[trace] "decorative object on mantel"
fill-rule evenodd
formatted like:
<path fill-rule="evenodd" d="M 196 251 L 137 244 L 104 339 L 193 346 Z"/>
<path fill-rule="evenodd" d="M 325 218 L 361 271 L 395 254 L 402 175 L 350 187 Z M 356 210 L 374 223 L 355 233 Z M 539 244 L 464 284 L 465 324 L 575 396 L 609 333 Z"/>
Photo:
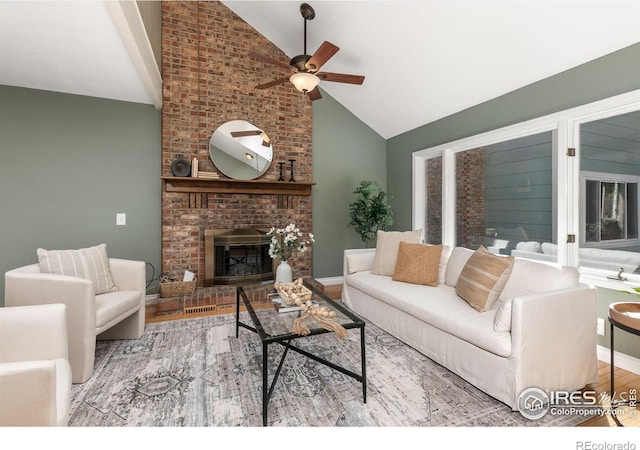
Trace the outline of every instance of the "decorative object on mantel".
<path fill-rule="evenodd" d="M 220 178 L 219 174 L 215 172 L 211 172 L 199 171 L 198 174 L 198 178 L 211 179 L 218 179 Z"/>
<path fill-rule="evenodd" d="M 285 283 L 289 283 L 293 281 L 292 270 L 288 262 L 294 251 L 304 252 L 311 244 L 315 242 L 313 234 L 309 232 L 307 240 L 304 235 L 294 223 L 291 223 L 284 228 L 275 229 L 273 226 L 267 234 L 271 236 L 271 241 L 269 251 L 269 256 L 273 259 L 279 259 L 280 263 L 276 271 L 276 282 Z"/>
<path fill-rule="evenodd" d="M 171 171 L 174 176 L 179 177 L 188 177 L 191 173 L 191 164 L 188 160 L 184 159 L 182 155 L 179 155 L 177 159 L 172 162 L 171 167 Z"/>
<path fill-rule="evenodd" d="M 196 178 L 198 177 L 199 169 L 199 163 L 198 159 L 194 157 L 192 160 L 191 165 L 191 177 Z"/>
<path fill-rule="evenodd" d="M 293 282 L 285 283 L 275 282 L 274 287 L 282 299 L 289 305 L 295 305 L 301 307 L 302 315 L 294 320 L 292 332 L 304 336 L 308 335 L 311 332 L 304 322 L 307 318 L 311 317 L 324 328 L 330 331 L 334 331 L 337 337 L 342 340 L 347 334 L 346 329 L 333 320 L 337 316 L 336 312 L 324 306 L 312 303 L 312 292 L 304 286 L 302 278 L 298 278 Z"/>
<path fill-rule="evenodd" d="M 291 173 L 289 181 L 291 182 L 295 182 L 294 175 L 294 165 L 295 159 L 289 159 L 290 165 L 290 167 Z"/>
<path fill-rule="evenodd" d="M 209 141 L 209 156 L 219 172 L 232 179 L 243 180 L 252 180 L 258 178 L 266 173 L 270 166 L 273 158 L 273 142 L 262 128 L 243 120 L 232 120 L 224 123 L 215 130 Z"/>
<path fill-rule="evenodd" d="M 386 231 L 388 227 L 393 224 L 392 212 L 391 207 L 387 201 L 387 193 L 381 189 L 377 182 L 374 181 L 362 180 L 360 186 L 352 193 L 356 194 L 356 198 L 349 206 L 349 215 L 350 221 L 348 225 L 354 228 L 361 238 L 366 247 L 373 246 L 376 236 L 378 230 Z"/>
<path fill-rule="evenodd" d="M 285 181 L 283 173 L 283 167 L 285 163 L 283 162 L 279 162 L 278 165 L 279 165 L 279 169 L 280 173 L 279 177 L 277 181 Z"/>

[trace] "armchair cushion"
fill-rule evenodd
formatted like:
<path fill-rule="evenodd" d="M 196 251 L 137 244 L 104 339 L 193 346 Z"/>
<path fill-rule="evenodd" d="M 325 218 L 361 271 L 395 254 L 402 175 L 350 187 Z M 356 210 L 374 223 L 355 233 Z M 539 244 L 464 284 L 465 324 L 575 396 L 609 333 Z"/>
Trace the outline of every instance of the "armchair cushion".
<path fill-rule="evenodd" d="M 114 292 L 118 290 L 113 281 L 111 276 L 106 248 L 106 244 L 101 244 L 97 246 L 75 250 L 47 250 L 40 248 L 37 249 L 37 254 L 40 266 L 42 272 L 69 276 L 86 279 L 93 282 L 94 291 L 96 295 L 110 292 Z"/>

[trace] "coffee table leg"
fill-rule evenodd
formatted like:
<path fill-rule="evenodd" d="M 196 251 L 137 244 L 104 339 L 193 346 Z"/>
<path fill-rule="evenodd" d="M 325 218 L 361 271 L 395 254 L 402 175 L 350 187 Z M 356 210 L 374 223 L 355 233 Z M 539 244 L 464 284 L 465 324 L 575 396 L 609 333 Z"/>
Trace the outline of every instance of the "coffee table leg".
<path fill-rule="evenodd" d="M 263 426 L 267 426 L 268 408 L 268 403 L 269 399 L 268 394 L 267 378 L 268 372 L 267 368 L 268 360 L 268 344 L 264 343 L 262 348 L 263 354 L 263 359 L 262 366 L 263 372 L 262 385 L 263 405 L 263 409 L 262 413 L 263 417 Z"/>
<path fill-rule="evenodd" d="M 236 288 L 236 317 L 235 328 L 236 338 L 238 338 L 239 334 L 239 322 L 240 302 L 240 293 L 238 288 Z"/>
<path fill-rule="evenodd" d="M 366 366 L 365 343 L 365 330 L 363 325 L 361 329 L 361 353 L 362 375 L 363 402 L 366 403 L 367 388 L 366 371 Z"/>

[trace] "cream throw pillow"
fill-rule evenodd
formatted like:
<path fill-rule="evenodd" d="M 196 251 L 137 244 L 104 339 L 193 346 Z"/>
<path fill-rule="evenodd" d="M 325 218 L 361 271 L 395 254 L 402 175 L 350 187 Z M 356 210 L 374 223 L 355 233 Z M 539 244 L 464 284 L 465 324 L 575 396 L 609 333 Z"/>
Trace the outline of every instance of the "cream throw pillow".
<path fill-rule="evenodd" d="M 379 275 L 392 276 L 394 272 L 399 248 L 400 241 L 411 243 L 421 243 L 422 239 L 422 229 L 418 230 L 404 232 L 390 231 L 377 231 L 377 237 L 376 250 L 372 269 L 372 273 Z"/>
<path fill-rule="evenodd" d="M 475 309 L 481 312 L 488 311 L 495 303 L 509 278 L 514 262 L 514 257 L 508 256 L 500 256 L 490 253 L 482 245 L 469 259 L 463 269 L 456 285 L 456 293 L 470 304 Z"/>
<path fill-rule="evenodd" d="M 434 286 L 438 286 L 438 278 L 443 245 L 434 245 L 412 244 L 400 241 L 396 265 L 392 278 L 395 281 L 399 281 L 423 285 Z"/>
<path fill-rule="evenodd" d="M 76 250 L 47 250 L 40 248 L 36 249 L 41 271 L 44 273 L 49 273 L 69 276 L 86 279 L 93 282 L 94 291 L 96 295 L 109 292 L 113 292 L 118 290 L 114 284 L 110 272 L 108 258 L 105 243 L 98 246 Z"/>

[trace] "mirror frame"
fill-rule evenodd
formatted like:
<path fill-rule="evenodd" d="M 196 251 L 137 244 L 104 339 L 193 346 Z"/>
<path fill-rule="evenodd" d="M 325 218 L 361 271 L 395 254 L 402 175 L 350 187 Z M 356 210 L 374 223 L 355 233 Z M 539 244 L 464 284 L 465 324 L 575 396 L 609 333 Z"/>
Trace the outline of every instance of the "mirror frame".
<path fill-rule="evenodd" d="M 231 120 L 222 124 L 212 133 L 209 143 L 209 156 L 219 172 L 230 178 L 240 180 L 250 180 L 258 178 L 266 173 L 270 167 L 273 160 L 273 144 L 264 130 L 244 120 Z M 237 132 L 254 133 L 243 136 L 231 136 Z M 263 144 L 268 142 L 268 146 Z"/>

